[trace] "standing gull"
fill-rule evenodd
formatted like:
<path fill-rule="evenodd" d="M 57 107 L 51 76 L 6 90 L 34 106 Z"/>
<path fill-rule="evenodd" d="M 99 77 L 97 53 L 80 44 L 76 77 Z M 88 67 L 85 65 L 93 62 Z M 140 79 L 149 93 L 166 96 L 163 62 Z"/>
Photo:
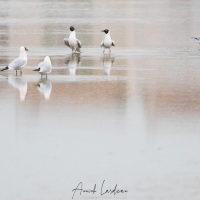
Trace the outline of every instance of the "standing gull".
<path fill-rule="evenodd" d="M 27 55 L 26 51 L 27 51 L 29 50 L 25 47 L 23 46 L 21 47 L 20 48 L 20 53 L 19 57 L 13 60 L 8 66 L 1 70 L 1 71 L 10 70 L 16 70 L 16 76 L 17 74 L 17 70 L 20 70 L 20 75 L 22 75 L 22 68 L 24 68 L 26 66 L 27 62 Z"/>
<path fill-rule="evenodd" d="M 44 59 L 44 61 L 39 63 L 38 66 L 38 68 L 32 71 L 38 71 L 41 75 L 41 79 L 43 75 L 46 75 L 46 79 L 47 79 L 47 75 L 49 72 L 50 74 L 52 70 L 52 66 L 51 61 L 49 56 L 46 56 Z"/>
<path fill-rule="evenodd" d="M 80 53 L 81 43 L 76 37 L 76 35 L 75 28 L 72 26 L 70 26 L 70 35 L 68 39 L 66 38 L 64 38 L 64 44 L 70 48 L 72 49 L 72 53 Z"/>
<path fill-rule="evenodd" d="M 100 46 L 103 47 L 104 47 L 104 49 L 103 53 L 104 53 L 106 48 L 110 50 L 109 51 L 110 53 L 111 51 L 110 47 L 111 49 L 111 46 L 115 46 L 115 42 L 111 39 L 110 35 L 110 31 L 107 29 L 100 31 L 105 33 L 105 37 Z"/>

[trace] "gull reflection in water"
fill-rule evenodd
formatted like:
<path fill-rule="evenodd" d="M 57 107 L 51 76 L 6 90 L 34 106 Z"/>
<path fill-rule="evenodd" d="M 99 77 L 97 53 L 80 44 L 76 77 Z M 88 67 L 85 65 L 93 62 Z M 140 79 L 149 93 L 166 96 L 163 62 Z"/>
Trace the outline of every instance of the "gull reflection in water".
<path fill-rule="evenodd" d="M 76 73 L 77 68 L 80 64 L 80 59 L 81 61 L 80 56 L 80 54 L 72 54 L 68 56 L 66 62 L 64 63 L 66 63 L 69 70 L 69 74 L 73 76 L 77 74 Z"/>
<path fill-rule="evenodd" d="M 8 83 L 13 87 L 17 89 L 18 89 L 18 90 L 20 94 L 20 101 L 24 101 L 26 97 L 27 91 L 28 85 L 27 87 L 27 82 L 24 76 L 17 76 L 9 75 L 8 78 Z"/>
<path fill-rule="evenodd" d="M 110 55 L 104 55 L 101 59 L 101 63 L 103 67 L 104 71 L 105 76 L 106 75 L 110 75 L 111 69 L 113 65 L 115 57 L 114 57 Z"/>
<path fill-rule="evenodd" d="M 50 98 L 51 93 L 52 89 L 52 85 L 51 81 L 47 80 L 45 80 L 41 79 L 37 84 L 38 85 L 36 85 L 39 92 L 43 95 L 45 96 L 43 97 L 47 100 L 51 99 Z"/>

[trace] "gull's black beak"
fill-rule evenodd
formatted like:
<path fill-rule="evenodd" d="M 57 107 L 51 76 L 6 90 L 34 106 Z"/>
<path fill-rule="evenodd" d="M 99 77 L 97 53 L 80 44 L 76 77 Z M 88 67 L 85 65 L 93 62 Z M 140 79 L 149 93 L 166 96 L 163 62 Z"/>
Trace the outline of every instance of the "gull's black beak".
<path fill-rule="evenodd" d="M 25 51 L 30 51 L 26 48 L 25 46 Z"/>
<path fill-rule="evenodd" d="M 103 30 L 100 32 L 105 32 L 105 30 Z"/>

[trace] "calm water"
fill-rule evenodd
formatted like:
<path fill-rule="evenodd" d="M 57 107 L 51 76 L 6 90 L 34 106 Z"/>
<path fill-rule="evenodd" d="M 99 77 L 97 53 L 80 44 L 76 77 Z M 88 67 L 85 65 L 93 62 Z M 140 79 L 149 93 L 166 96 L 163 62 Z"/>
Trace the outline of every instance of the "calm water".
<path fill-rule="evenodd" d="M 172 1 L 147 0 L 137 1 L 129 0 L 105 1 L 67 1 L 61 0 L 43 1 L 1 0 L 0 23 L 0 68 L 4 67 L 13 59 L 18 56 L 19 47 L 23 45 L 29 49 L 28 56 L 28 64 L 22 76 L 16 76 L 14 71 L 0 73 L 0 156 L 1 160 L 0 171 L 0 199 L 9 200 L 63 200 L 72 199 L 72 191 L 82 180 L 84 189 L 93 189 L 97 183 L 97 190 L 96 194 L 76 193 L 74 199 L 106 199 L 149 200 L 200 200 L 200 144 L 200 46 L 190 37 L 200 35 L 199 22 L 199 1 L 180 0 Z M 71 50 L 63 45 L 63 38 L 69 36 L 69 25 L 75 25 L 77 38 L 81 40 L 83 46 L 81 55 L 71 55 Z M 47 54 L 52 58 L 53 70 L 47 80 L 41 80 L 40 75 L 32 71 Z M 117 46 L 112 49 L 112 54 L 103 54 L 100 44 L 105 35 L 99 31 L 108 27 Z M 116 183 L 118 188 L 129 190 L 126 194 L 108 195 L 100 195 L 102 180 L 106 180 L 104 189 L 114 189 Z"/>

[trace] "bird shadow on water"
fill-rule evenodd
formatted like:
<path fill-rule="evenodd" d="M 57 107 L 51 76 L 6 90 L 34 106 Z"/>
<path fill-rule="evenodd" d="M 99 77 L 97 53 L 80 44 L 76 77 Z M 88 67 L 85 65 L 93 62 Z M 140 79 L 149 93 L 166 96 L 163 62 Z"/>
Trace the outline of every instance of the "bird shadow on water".
<path fill-rule="evenodd" d="M 101 64 L 103 68 L 104 72 L 104 75 L 110 75 L 111 71 L 115 58 L 115 57 L 109 54 L 104 54 L 101 58 Z"/>
<path fill-rule="evenodd" d="M 46 79 L 41 79 L 37 82 L 36 86 L 38 90 L 40 93 L 41 94 L 42 94 L 47 101 L 48 99 L 49 101 L 50 97 L 52 90 L 52 84 L 50 80 Z"/>
<path fill-rule="evenodd" d="M 8 75 L 8 81 L 9 85 L 10 85 L 14 88 L 18 90 L 20 95 L 20 101 L 25 101 L 25 100 L 27 93 L 28 86 L 26 78 L 24 76 L 20 76 Z"/>
<path fill-rule="evenodd" d="M 76 74 L 77 66 L 78 68 L 81 64 L 81 59 L 80 54 L 69 54 L 71 55 L 67 56 L 65 63 L 66 64 L 69 71 L 69 73 L 71 76 L 75 76 Z"/>

